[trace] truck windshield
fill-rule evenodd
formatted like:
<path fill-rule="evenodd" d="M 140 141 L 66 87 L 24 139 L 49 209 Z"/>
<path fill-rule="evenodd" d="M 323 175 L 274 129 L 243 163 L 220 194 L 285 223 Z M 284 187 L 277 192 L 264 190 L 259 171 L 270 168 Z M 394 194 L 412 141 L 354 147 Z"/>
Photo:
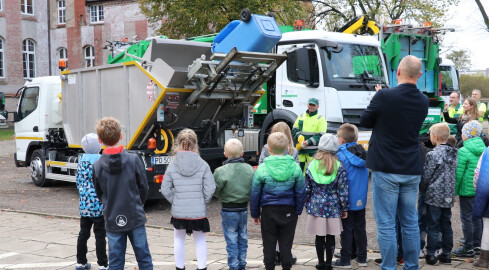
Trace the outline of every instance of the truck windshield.
<path fill-rule="evenodd" d="M 332 81 L 345 82 L 358 82 L 385 83 L 382 65 L 382 62 L 378 48 L 374 46 L 370 46 L 353 44 L 341 44 L 343 48 L 340 52 L 334 52 L 330 47 L 324 47 L 323 50 L 326 55 L 326 66 L 327 72 L 326 76 Z"/>

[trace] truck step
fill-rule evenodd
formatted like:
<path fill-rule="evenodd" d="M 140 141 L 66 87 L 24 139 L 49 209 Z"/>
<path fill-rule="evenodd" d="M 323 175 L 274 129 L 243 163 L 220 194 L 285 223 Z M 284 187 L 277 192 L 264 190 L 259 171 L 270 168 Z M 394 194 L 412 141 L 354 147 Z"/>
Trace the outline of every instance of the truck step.
<path fill-rule="evenodd" d="M 64 181 L 76 183 L 76 176 L 67 175 L 52 173 L 47 173 L 46 176 L 47 179 L 50 179 Z"/>

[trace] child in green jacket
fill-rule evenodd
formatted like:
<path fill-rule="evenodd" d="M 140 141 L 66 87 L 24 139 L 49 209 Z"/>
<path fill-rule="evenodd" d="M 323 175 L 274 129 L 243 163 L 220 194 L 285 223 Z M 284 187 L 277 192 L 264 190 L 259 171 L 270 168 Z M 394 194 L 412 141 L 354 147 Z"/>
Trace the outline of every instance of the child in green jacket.
<path fill-rule="evenodd" d="M 246 264 L 247 246 L 247 230 L 248 202 L 249 202 L 254 171 L 253 167 L 243 161 L 243 145 L 238 139 L 229 139 L 224 146 L 224 155 L 228 158 L 221 167 L 217 168 L 214 173 L 214 177 L 216 184 L 216 188 L 214 196 L 217 197 L 222 205 L 221 213 L 222 219 L 222 226 L 226 243 L 226 248 L 228 255 L 228 265 L 230 270 L 245 269 Z"/>
<path fill-rule="evenodd" d="M 462 131 L 463 147 L 458 150 L 458 162 L 456 172 L 455 195 L 459 195 L 460 201 L 460 214 L 465 242 L 463 247 L 453 251 L 453 255 L 460 257 L 474 257 L 475 253 L 474 248 L 480 248 L 482 229 L 481 220 L 473 220 L 472 216 L 474 199 L 475 195 L 475 190 L 473 186 L 474 170 L 476 169 L 479 158 L 486 148 L 484 143 L 480 136 L 482 132 L 482 125 L 476 120 L 472 120 L 463 126 Z"/>

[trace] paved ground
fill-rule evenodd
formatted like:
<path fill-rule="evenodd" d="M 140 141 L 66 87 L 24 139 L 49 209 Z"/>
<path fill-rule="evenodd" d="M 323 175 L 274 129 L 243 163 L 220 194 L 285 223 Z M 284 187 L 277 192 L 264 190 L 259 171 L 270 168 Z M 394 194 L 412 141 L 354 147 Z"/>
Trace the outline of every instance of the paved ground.
<path fill-rule="evenodd" d="M 64 218 L 6 211 L 0 211 L 0 269 L 73 269 L 76 261 L 76 242 L 79 225 L 78 219 Z M 173 258 L 173 230 L 149 227 L 147 231 L 149 244 L 153 259 L 155 269 L 174 269 Z M 209 233 L 207 237 L 208 253 L 208 270 L 226 269 L 226 257 L 225 242 L 221 235 Z M 304 269 L 313 270 L 316 263 L 315 247 L 308 245 L 298 245 L 293 246 L 293 252 L 298 258 L 298 263 L 292 269 Z M 263 269 L 262 262 L 262 247 L 260 239 L 250 239 L 249 243 L 248 256 L 248 269 Z M 460 261 L 454 261 L 451 265 L 425 266 L 424 261 L 420 260 L 421 269 L 472 269 L 471 264 Z M 195 251 L 191 239 L 187 239 L 185 264 L 188 269 L 196 268 Z M 381 256 L 377 253 L 371 251 L 368 255 L 369 261 L 367 268 L 359 268 L 357 264 L 352 263 L 353 269 L 380 269 L 372 260 Z M 126 258 L 126 269 L 138 269 L 131 247 L 128 247 Z M 89 252 L 88 257 L 90 262 L 94 263 L 96 259 L 95 255 L 94 238 L 90 238 L 89 243 Z M 91 269 L 97 269 L 96 265 Z"/>

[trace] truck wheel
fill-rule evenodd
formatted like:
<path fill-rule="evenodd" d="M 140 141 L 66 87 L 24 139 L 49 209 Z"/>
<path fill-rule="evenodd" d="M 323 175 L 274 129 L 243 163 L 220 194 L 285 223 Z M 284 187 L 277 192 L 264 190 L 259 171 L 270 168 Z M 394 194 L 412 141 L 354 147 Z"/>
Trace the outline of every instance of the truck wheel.
<path fill-rule="evenodd" d="M 242 21 L 244 22 L 248 22 L 251 18 L 251 11 L 247 8 L 245 8 L 241 10 L 240 16 Z"/>
<path fill-rule="evenodd" d="M 41 153 L 41 150 L 35 150 L 32 154 L 30 164 L 30 168 L 31 178 L 35 185 L 40 187 L 44 187 L 49 185 L 50 183 L 51 182 L 45 179 L 45 175 L 44 158 Z"/>

